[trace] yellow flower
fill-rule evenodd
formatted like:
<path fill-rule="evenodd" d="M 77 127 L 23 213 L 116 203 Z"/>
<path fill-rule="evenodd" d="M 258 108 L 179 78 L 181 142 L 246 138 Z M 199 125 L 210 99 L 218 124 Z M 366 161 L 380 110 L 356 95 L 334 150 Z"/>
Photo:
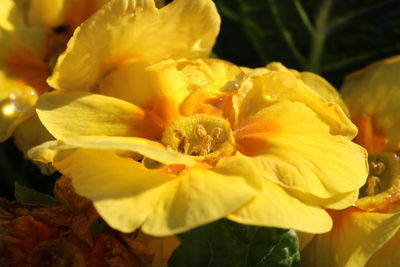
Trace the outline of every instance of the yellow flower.
<path fill-rule="evenodd" d="M 130 0 L 118 0 L 110 2 L 79 27 L 71 39 L 65 52 L 61 56 L 48 83 L 55 89 L 82 91 L 88 91 L 120 97 L 136 98 L 135 93 L 129 96 L 128 91 L 136 92 L 135 88 L 145 86 L 142 82 L 143 71 L 147 65 L 168 59 L 207 57 L 212 49 L 219 31 L 220 18 L 212 1 L 208 0 L 189 1 L 185 0 L 176 0 L 162 8 L 157 9 L 153 0 L 134 1 Z"/>
<path fill-rule="evenodd" d="M 400 243 L 400 153 L 400 137 L 398 129 L 400 118 L 397 113 L 400 108 L 400 57 L 396 56 L 373 64 L 360 71 L 354 73 L 347 77 L 342 91 L 344 100 L 348 106 L 352 120 L 360 129 L 355 141 L 367 149 L 369 153 L 369 176 L 366 183 L 360 191 L 360 199 L 356 202 L 354 207 L 341 211 L 330 211 L 334 224 L 332 231 L 315 237 L 302 253 L 302 261 L 305 266 L 335 266 L 339 267 L 378 266 L 397 266 L 400 261 L 398 247 Z"/>
<path fill-rule="evenodd" d="M 270 70 L 257 74 L 246 75 L 241 69 L 229 63 L 215 59 L 177 60 L 169 59 L 141 69 L 134 85 L 126 84 L 130 91 L 119 91 L 120 99 L 86 92 L 69 92 L 46 94 L 39 99 L 37 112 L 44 125 L 59 141 L 48 142 L 30 151 L 31 158 L 54 164 L 65 175 L 72 177 L 77 192 L 91 199 L 99 213 L 112 227 L 127 233 L 141 227 L 145 233 L 157 236 L 171 235 L 225 217 L 240 223 L 298 229 L 305 232 L 318 233 L 329 231 L 333 222 L 324 207 L 339 209 L 349 206 L 357 197 L 359 187 L 366 182 L 366 155 L 363 149 L 350 141 L 356 134 L 356 129 L 339 105 L 326 101 L 290 72 Z M 118 79 L 130 80 L 139 68 L 135 66 L 117 74 Z M 63 81 L 64 85 L 79 83 L 76 79 L 75 75 Z M 107 85 L 113 86 L 121 81 L 108 78 Z"/>
<path fill-rule="evenodd" d="M 39 95 L 51 89 L 46 82 L 51 73 L 51 69 L 59 55 L 65 47 L 68 40 L 75 28 L 107 0 L 26 0 L 3 0 L 1 4 L 0 19 L 0 106 L 1 110 L 0 117 L 0 141 L 6 140 L 22 122 L 36 115 L 33 108 Z M 28 132 L 40 132 L 46 135 L 43 127 L 38 124 L 35 129 Z M 27 138 L 20 140 L 16 139 L 25 149 Z M 26 131 L 18 134 L 27 136 Z M 31 137 L 28 142 L 35 141 Z M 38 120 L 34 118 L 31 123 Z"/>

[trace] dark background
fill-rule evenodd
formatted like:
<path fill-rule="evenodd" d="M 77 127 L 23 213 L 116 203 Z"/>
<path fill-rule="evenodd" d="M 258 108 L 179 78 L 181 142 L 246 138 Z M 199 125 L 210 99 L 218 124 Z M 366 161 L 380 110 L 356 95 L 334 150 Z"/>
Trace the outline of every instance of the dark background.
<path fill-rule="evenodd" d="M 339 89 L 346 75 L 372 62 L 400 53 L 400 1 L 395 0 L 219 0 L 214 0 L 222 17 L 221 31 L 215 47 L 214 52 L 217 56 L 242 66 L 255 67 L 263 66 L 272 61 L 279 61 L 290 68 L 312 71 L 321 75 Z M 22 154 L 15 147 L 12 139 L 0 144 L 0 195 L 13 201 L 14 181 L 39 191 L 51 194 L 54 182 L 59 176 L 57 173 L 49 177 L 41 175 L 37 168 L 28 161 L 24 160 Z"/>

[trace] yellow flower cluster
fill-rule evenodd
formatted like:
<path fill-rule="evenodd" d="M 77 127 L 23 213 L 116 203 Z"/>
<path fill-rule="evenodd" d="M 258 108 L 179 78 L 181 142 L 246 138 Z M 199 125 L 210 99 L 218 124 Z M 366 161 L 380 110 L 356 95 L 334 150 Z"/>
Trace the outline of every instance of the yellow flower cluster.
<path fill-rule="evenodd" d="M 399 116 L 395 113 L 396 98 L 387 96 L 394 86 L 388 86 L 386 91 L 379 85 L 382 78 L 395 84 L 398 75 L 393 77 L 384 68 L 372 69 L 351 76 L 343 89 L 345 103 L 329 83 L 315 74 L 290 70 L 279 63 L 272 63 L 263 68 L 251 69 L 240 67 L 226 61 L 209 57 L 219 31 L 220 18 L 212 0 L 175 0 L 167 5 L 155 0 L 71 0 L 45 1 L 3 0 L 0 15 L 0 141 L 13 135 L 20 148 L 33 160 L 51 164 L 64 175 L 70 177 L 77 193 L 90 199 L 102 218 L 112 227 L 123 232 L 131 232 L 137 229 L 154 236 L 169 236 L 223 218 L 249 225 L 288 228 L 317 235 L 304 251 L 306 259 L 309 251 L 311 263 L 317 249 L 321 261 L 326 260 L 339 267 L 346 262 L 359 262 L 358 254 L 368 258 L 393 236 L 398 228 L 400 218 L 391 207 L 398 192 L 397 179 L 391 178 L 399 173 L 397 167 L 400 134 L 390 129 Z M 375 236 L 381 227 L 378 234 L 386 237 L 372 249 L 370 244 L 359 253 L 364 244 L 363 234 L 353 238 L 351 234 L 364 233 Z M 389 156 L 370 155 L 370 176 L 366 149 L 371 153 L 391 152 Z M 389 60 L 383 65 L 396 71 L 396 60 Z M 337 263 L 336 253 L 341 250 L 345 252 L 344 260 Z M 347 240 L 353 241 L 355 252 L 342 243 Z M 376 101 L 377 105 L 369 105 L 370 98 Z M 338 239 L 331 245 L 331 235 Z M 344 228 L 343 236 L 335 233 Z M 375 200 L 381 192 L 387 194 Z M 360 188 L 363 198 L 358 200 Z M 360 130 L 350 120 L 349 114 Z M 382 181 L 388 175 L 390 181 Z M 319 262 L 314 266 L 327 265 Z"/>
<path fill-rule="evenodd" d="M 359 132 L 355 139 L 356 142 L 366 148 L 369 154 L 369 174 L 366 184 L 360 189 L 360 197 L 353 206 L 341 211 L 329 211 L 334 221 L 334 226 L 330 232 L 322 235 L 315 236 L 304 250 L 302 256 L 303 266 L 356 267 L 361 266 L 374 267 L 378 266 L 397 267 L 400 262 L 400 132 L 398 128 L 400 124 L 400 117 L 398 113 L 400 109 L 400 57 L 396 56 L 391 58 L 378 62 L 348 76 L 342 90 L 343 99 L 349 108 L 352 121 L 358 126 Z"/>

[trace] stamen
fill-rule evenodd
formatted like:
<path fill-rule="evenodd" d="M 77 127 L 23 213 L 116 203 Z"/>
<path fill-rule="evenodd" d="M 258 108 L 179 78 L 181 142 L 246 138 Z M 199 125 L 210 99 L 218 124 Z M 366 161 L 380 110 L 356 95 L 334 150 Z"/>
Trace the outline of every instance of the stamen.
<path fill-rule="evenodd" d="M 163 134 L 162 141 L 166 146 L 183 154 L 194 156 L 198 156 L 200 160 L 211 159 L 217 157 L 221 154 L 228 155 L 235 152 L 234 140 L 231 128 L 229 122 L 222 118 L 203 114 L 197 114 L 191 117 L 184 117 L 177 120 L 166 129 Z"/>
<path fill-rule="evenodd" d="M 207 134 L 207 132 L 205 128 L 200 124 L 196 126 L 195 132 L 196 136 L 201 139 L 205 137 Z"/>
<path fill-rule="evenodd" d="M 211 137 L 213 138 L 213 146 L 218 145 L 222 143 L 221 136 L 222 138 L 223 129 L 219 127 L 217 127 L 213 129 L 211 133 Z"/>
<path fill-rule="evenodd" d="M 369 196 L 373 196 L 377 194 L 380 190 L 380 178 L 376 176 L 369 176 L 367 180 L 367 186 L 365 190 L 365 193 Z"/>
<path fill-rule="evenodd" d="M 369 165 L 370 167 L 370 174 L 375 176 L 379 176 L 382 175 L 385 169 L 385 164 L 383 162 L 379 161 L 371 161 Z"/>
<path fill-rule="evenodd" d="M 214 128 L 212 131 L 211 135 L 209 135 L 203 125 L 200 124 L 196 126 L 195 130 L 195 134 L 198 139 L 200 144 L 193 147 L 191 151 L 190 155 L 196 156 L 197 155 L 204 156 L 211 153 L 215 151 L 216 146 L 220 141 L 218 140 L 219 136 L 221 136 L 222 129 L 218 127 Z"/>
<path fill-rule="evenodd" d="M 177 149 L 178 152 L 186 154 L 188 153 L 189 147 L 190 146 L 188 138 L 183 131 L 182 131 L 178 129 L 174 129 L 175 135 L 179 140 L 179 143 Z"/>

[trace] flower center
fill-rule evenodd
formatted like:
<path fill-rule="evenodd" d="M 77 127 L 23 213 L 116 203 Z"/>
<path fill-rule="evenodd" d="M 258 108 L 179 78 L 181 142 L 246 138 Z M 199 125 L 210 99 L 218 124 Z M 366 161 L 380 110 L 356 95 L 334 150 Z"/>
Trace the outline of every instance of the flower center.
<path fill-rule="evenodd" d="M 193 156 L 202 157 L 209 159 L 221 156 L 231 155 L 235 151 L 233 134 L 229 122 L 220 117 L 202 114 L 197 114 L 193 116 L 180 118 L 171 124 L 164 132 L 162 138 L 162 143 L 171 148 L 181 153 Z"/>
<path fill-rule="evenodd" d="M 366 184 L 360 189 L 360 198 L 357 202 L 356 205 L 361 208 L 368 211 L 391 212 L 400 208 L 400 159 L 397 153 L 380 153 L 378 154 L 373 154 L 369 156 L 369 175 Z"/>
<path fill-rule="evenodd" d="M 365 194 L 369 196 L 373 196 L 377 194 L 382 190 L 381 186 L 381 177 L 383 174 L 385 170 L 386 166 L 384 162 L 383 162 L 378 158 L 374 159 L 369 162 L 369 176 L 368 176 L 365 190 Z"/>

